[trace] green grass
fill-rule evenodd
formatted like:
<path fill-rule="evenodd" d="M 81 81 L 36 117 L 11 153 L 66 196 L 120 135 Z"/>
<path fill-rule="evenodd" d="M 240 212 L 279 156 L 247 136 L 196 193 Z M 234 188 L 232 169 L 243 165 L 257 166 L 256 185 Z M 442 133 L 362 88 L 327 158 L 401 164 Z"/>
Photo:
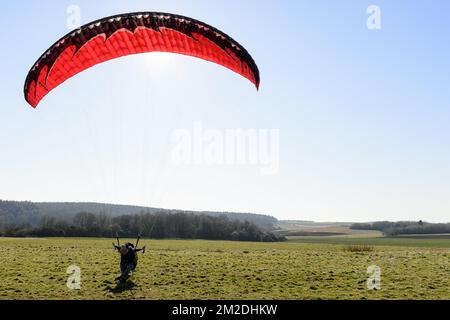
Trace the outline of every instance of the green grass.
<path fill-rule="evenodd" d="M 288 237 L 290 243 L 309 243 L 324 244 L 347 245 L 364 245 L 385 246 L 408 247 L 438 248 L 450 248 L 450 239 L 437 239 L 398 237 L 379 237 L 352 235 L 347 236 L 325 237 Z"/>
<path fill-rule="evenodd" d="M 0 239 L 0 254 L 2 258 L 0 266 L 0 299 L 450 299 L 450 254 L 448 240 L 441 243 L 425 240 L 430 247 L 422 246 L 415 241 L 411 247 L 408 239 L 352 239 L 359 244 L 372 241 L 375 247 L 373 252 L 348 252 L 344 250 L 345 245 L 351 244 L 349 238 L 315 239 L 315 243 L 305 243 L 298 239 L 283 243 L 250 243 L 209 241 L 141 240 L 149 249 L 146 254 L 140 256 L 140 264 L 132 280 L 134 284 L 120 290 L 115 290 L 114 278 L 118 275 L 118 255 L 112 251 L 110 239 Z M 366 289 L 367 268 L 371 265 L 379 265 L 382 270 L 382 290 L 372 291 Z M 78 265 L 81 269 L 81 290 L 73 291 L 66 287 L 67 276 L 66 271 L 70 265 Z"/>

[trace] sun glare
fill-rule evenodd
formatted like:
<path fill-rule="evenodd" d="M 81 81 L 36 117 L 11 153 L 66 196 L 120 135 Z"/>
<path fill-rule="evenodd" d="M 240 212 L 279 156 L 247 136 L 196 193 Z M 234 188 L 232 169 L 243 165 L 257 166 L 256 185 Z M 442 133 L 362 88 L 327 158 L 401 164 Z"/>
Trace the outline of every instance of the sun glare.
<path fill-rule="evenodd" d="M 171 53 L 159 52 L 154 52 L 146 54 L 142 55 L 143 62 L 148 70 L 154 73 L 162 73 L 175 72 L 173 71 L 179 72 L 184 69 L 183 64 L 183 57 L 179 55 Z"/>

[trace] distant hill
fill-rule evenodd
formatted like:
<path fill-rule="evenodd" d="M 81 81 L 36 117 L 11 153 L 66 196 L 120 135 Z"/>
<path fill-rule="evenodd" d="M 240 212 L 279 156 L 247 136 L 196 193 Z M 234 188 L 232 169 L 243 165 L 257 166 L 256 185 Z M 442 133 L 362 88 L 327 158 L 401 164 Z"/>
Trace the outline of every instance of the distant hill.
<path fill-rule="evenodd" d="M 443 235 L 450 234 L 450 223 L 430 223 L 422 221 L 400 221 L 396 222 L 382 221 L 367 223 L 356 223 L 351 225 L 351 229 L 356 230 L 377 230 L 388 236 L 413 235 L 417 235 L 432 234 L 437 235 L 441 234 Z"/>
<path fill-rule="evenodd" d="M 169 214 L 186 213 L 203 214 L 216 217 L 226 215 L 230 220 L 247 221 L 253 223 L 259 227 L 266 229 L 272 229 L 278 220 L 272 216 L 266 215 L 247 213 L 222 212 L 204 211 L 205 212 L 194 211 L 176 210 L 137 206 L 94 203 L 79 203 L 69 202 L 65 203 L 61 202 L 30 202 L 4 201 L 0 200 L 0 224 L 24 224 L 37 225 L 43 216 L 58 218 L 58 219 L 70 221 L 80 212 L 87 212 L 97 214 L 103 213 L 111 217 L 116 217 L 124 215 L 132 215 L 142 213 L 165 213 Z"/>

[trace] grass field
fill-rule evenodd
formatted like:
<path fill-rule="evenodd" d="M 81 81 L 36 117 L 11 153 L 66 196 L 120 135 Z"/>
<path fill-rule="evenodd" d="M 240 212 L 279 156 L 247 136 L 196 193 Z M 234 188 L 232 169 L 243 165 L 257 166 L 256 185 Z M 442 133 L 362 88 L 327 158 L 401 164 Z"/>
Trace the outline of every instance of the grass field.
<path fill-rule="evenodd" d="M 247 243 L 237 242 L 154 240 L 141 241 L 149 247 L 147 253 L 141 256 L 137 272 L 127 286 L 117 289 L 113 280 L 118 274 L 118 255 L 112 251 L 110 239 L 16 239 L 0 238 L 1 271 L 0 299 L 450 299 L 450 239 L 402 239 L 347 237 L 316 237 L 312 238 L 296 238 L 284 243 Z M 367 268 L 371 265 L 377 265 L 382 269 L 381 290 L 367 290 Z M 81 290 L 69 290 L 65 284 L 69 276 L 66 272 L 70 264 L 81 267 Z M 343 249 L 350 244 L 364 244 L 375 245 L 372 252 L 353 253 Z"/>
<path fill-rule="evenodd" d="M 289 237 L 289 242 L 294 243 L 300 243 L 346 245 L 353 245 L 360 244 L 380 246 L 409 247 L 434 248 L 446 248 L 450 249 L 450 238 L 428 238 L 424 236 L 420 237 L 370 237 L 354 235 L 349 236 L 325 237 L 319 237 L 315 236 L 311 237 Z"/>

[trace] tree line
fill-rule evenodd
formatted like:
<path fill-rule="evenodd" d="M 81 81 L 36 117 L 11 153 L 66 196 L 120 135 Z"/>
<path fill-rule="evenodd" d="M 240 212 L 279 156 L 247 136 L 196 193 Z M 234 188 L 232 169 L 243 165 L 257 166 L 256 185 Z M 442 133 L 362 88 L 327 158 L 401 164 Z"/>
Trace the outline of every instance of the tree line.
<path fill-rule="evenodd" d="M 380 231 L 384 234 L 388 236 L 392 236 L 410 234 L 443 234 L 450 233 L 450 223 L 431 223 L 420 221 L 416 222 L 408 221 L 394 222 L 382 221 L 377 222 L 369 223 L 356 223 L 351 225 L 350 228 L 356 230 L 375 230 Z"/>
<path fill-rule="evenodd" d="M 103 213 L 111 217 L 116 217 L 124 215 L 134 215 L 142 212 L 151 213 L 165 213 L 169 214 L 182 213 L 204 214 L 205 215 L 217 217 L 225 215 L 231 220 L 248 221 L 263 229 L 270 230 L 275 226 L 278 220 L 271 216 L 259 214 L 224 212 L 214 212 L 210 211 L 200 212 L 167 209 L 163 209 L 125 205 L 119 205 L 100 203 L 51 202 L 47 203 L 11 201 L 0 200 L 0 225 L 13 224 L 29 224 L 36 227 L 44 216 L 51 217 L 67 222 L 71 222 L 77 213 L 84 212 L 89 212 L 95 214 L 99 214 Z"/>
<path fill-rule="evenodd" d="M 33 236 L 38 237 L 112 237 L 117 234 L 121 237 L 135 237 L 138 233 L 143 237 L 159 239 L 175 238 L 184 239 L 227 240 L 242 241 L 256 241 L 267 242 L 284 241 L 285 239 L 257 226 L 253 223 L 246 221 L 232 220 L 225 216 L 210 216 L 202 214 L 184 213 L 169 214 L 164 212 L 158 213 L 144 213 L 111 217 L 105 214 L 96 214 L 89 212 L 80 212 L 70 221 L 63 220 L 48 216 L 43 216 L 36 227 L 26 223 L 20 224 L 8 224 L 0 225 L 0 236 L 15 237 Z"/>

